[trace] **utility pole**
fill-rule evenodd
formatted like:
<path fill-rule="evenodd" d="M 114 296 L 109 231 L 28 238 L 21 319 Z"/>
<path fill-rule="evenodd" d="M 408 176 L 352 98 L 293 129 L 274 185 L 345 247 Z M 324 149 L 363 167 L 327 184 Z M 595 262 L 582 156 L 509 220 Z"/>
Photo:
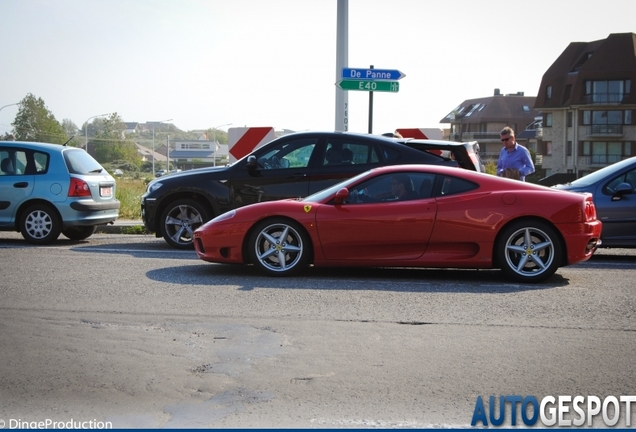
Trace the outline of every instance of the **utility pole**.
<path fill-rule="evenodd" d="M 169 133 L 166 138 L 167 142 L 167 170 L 169 173 L 170 169 L 170 148 Z"/>

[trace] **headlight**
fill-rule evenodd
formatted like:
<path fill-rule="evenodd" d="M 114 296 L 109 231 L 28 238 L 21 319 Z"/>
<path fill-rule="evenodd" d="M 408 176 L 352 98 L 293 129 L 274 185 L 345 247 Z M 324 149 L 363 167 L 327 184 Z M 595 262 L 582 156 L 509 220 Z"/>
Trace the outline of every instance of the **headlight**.
<path fill-rule="evenodd" d="M 210 221 L 212 223 L 214 223 L 222 221 L 233 218 L 235 216 L 236 212 L 236 210 L 231 210 L 218 216 Z"/>
<path fill-rule="evenodd" d="M 163 184 L 164 183 L 158 182 L 154 183 L 150 183 L 148 186 L 148 188 L 147 192 L 150 193 L 151 193 L 160 188 Z"/>

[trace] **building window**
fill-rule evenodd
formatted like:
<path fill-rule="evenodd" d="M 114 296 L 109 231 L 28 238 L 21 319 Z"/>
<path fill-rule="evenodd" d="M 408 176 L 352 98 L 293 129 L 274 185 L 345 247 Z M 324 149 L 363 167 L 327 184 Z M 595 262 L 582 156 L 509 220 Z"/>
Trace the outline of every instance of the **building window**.
<path fill-rule="evenodd" d="M 567 141 L 567 146 L 566 148 L 567 156 L 572 156 L 572 141 Z"/>
<path fill-rule="evenodd" d="M 631 90 L 631 80 L 628 79 L 624 80 L 613 80 L 585 81 L 585 95 L 588 103 L 621 103 L 625 95 L 629 95 Z"/>
<path fill-rule="evenodd" d="M 481 105 L 482 104 L 473 104 L 475 105 L 471 105 L 468 107 L 469 111 L 465 116 L 465 117 L 469 117 L 470 116 L 477 110 L 478 110 Z"/>
<path fill-rule="evenodd" d="M 544 116 L 544 120 L 543 125 L 546 127 L 552 127 L 552 113 L 545 113 Z"/>
<path fill-rule="evenodd" d="M 631 110 L 597 110 L 593 111 L 587 110 L 583 112 L 583 125 L 591 126 L 590 133 L 622 133 L 622 125 L 629 125 L 632 121 Z"/>
<path fill-rule="evenodd" d="M 632 150 L 631 142 L 609 141 L 584 141 L 581 150 L 581 154 L 588 157 L 591 164 L 606 165 L 611 164 L 632 156 Z"/>
<path fill-rule="evenodd" d="M 552 86 L 547 86 L 546 89 L 546 99 L 551 99 L 552 95 Z"/>
<path fill-rule="evenodd" d="M 552 142 L 546 142 L 546 155 L 552 155 Z"/>
<path fill-rule="evenodd" d="M 572 127 L 573 125 L 573 114 L 570 110 L 570 112 L 567 112 L 567 127 Z"/>

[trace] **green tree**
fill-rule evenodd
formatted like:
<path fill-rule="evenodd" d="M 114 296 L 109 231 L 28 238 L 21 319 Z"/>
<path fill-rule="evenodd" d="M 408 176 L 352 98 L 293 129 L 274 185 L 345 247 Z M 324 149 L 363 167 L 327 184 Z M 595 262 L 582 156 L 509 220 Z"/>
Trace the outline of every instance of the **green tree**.
<path fill-rule="evenodd" d="M 12 125 L 14 127 L 13 134 L 17 140 L 24 141 L 45 142 L 62 144 L 68 141 L 69 137 L 60 123 L 55 118 L 51 111 L 46 108 L 44 101 L 40 98 L 36 98 L 33 94 L 29 93 L 19 104 L 19 110 Z"/>
<path fill-rule="evenodd" d="M 81 132 L 77 126 L 72 120 L 68 119 L 63 119 L 62 123 L 62 127 L 67 135 L 72 138 L 69 144 L 75 147 L 83 147 L 83 141 Z"/>
<path fill-rule="evenodd" d="M 133 164 L 138 167 L 141 165 L 141 158 L 133 141 L 127 139 L 125 134 L 126 126 L 117 113 L 112 113 L 109 117 L 103 120 L 102 124 L 102 128 L 95 136 L 95 158 L 101 163 L 106 163 L 114 161 L 126 161 Z"/>

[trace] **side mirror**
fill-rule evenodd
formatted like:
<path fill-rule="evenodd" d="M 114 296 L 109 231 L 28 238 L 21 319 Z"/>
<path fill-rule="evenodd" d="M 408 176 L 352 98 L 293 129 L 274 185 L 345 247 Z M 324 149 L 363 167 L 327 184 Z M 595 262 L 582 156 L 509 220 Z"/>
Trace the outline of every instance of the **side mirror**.
<path fill-rule="evenodd" d="M 623 182 L 618 185 L 611 199 L 613 201 L 619 201 L 624 195 L 633 193 L 632 192 L 632 187 L 629 183 Z"/>
<path fill-rule="evenodd" d="M 258 168 L 257 167 L 257 160 L 255 156 L 253 155 L 249 155 L 246 162 L 246 168 L 250 170 Z"/>
<path fill-rule="evenodd" d="M 334 199 L 334 204 L 339 205 L 344 203 L 348 200 L 349 196 L 349 190 L 346 188 L 342 188 L 337 191 L 335 196 Z"/>

